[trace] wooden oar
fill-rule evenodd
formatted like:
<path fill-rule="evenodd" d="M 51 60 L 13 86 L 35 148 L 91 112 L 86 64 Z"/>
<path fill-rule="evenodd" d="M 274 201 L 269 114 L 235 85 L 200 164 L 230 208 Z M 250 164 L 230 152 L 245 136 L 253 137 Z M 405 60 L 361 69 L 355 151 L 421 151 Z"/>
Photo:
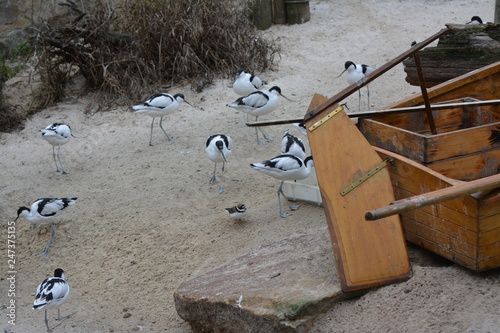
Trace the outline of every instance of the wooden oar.
<path fill-rule="evenodd" d="M 366 212 L 365 217 L 366 220 L 376 220 L 407 211 L 423 207 L 472 194 L 482 191 L 490 190 L 495 188 L 500 187 L 500 174 L 495 175 L 464 183 L 438 190 L 419 195 L 396 201 L 387 206 Z"/>
<path fill-rule="evenodd" d="M 355 112 L 346 114 L 351 118 L 358 118 L 378 116 L 413 112 L 426 112 L 426 105 L 420 105 L 418 106 L 389 109 L 384 109 L 375 111 Z M 438 103 L 429 105 L 431 110 L 440 110 L 464 107 L 496 105 L 500 105 L 500 99 L 496 99 L 493 100 L 452 103 L 442 104 Z M 250 127 L 259 126 L 268 126 L 286 124 L 303 122 L 304 118 L 297 118 L 293 119 L 284 119 L 250 122 L 245 124 Z"/>

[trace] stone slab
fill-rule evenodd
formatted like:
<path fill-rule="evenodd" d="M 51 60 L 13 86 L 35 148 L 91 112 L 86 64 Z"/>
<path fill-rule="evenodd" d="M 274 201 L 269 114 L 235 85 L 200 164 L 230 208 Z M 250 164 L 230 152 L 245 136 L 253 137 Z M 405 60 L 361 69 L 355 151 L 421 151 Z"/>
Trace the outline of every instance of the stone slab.
<path fill-rule="evenodd" d="M 358 296 L 364 292 L 348 293 L 342 292 L 338 278 L 335 262 L 327 230 L 321 234 L 310 232 L 297 233 L 263 246 L 258 250 L 236 259 L 214 270 L 183 283 L 174 294 L 176 309 L 179 316 L 189 322 L 194 332 L 267 332 L 307 332 L 310 325 L 317 315 L 328 310 L 335 302 Z"/>

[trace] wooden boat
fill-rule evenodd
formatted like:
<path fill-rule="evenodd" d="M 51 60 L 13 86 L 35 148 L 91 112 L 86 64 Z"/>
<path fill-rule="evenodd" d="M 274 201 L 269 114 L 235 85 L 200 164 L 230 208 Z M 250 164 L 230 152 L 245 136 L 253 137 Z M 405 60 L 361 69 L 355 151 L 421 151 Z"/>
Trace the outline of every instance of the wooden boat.
<path fill-rule="evenodd" d="M 428 118 L 424 112 L 408 112 L 396 114 L 380 114 L 358 120 L 358 128 L 372 145 L 384 149 L 375 149 L 383 158 L 392 157 L 396 164 L 390 171 L 396 199 L 401 199 L 498 174 L 500 165 L 500 62 L 493 64 L 438 85 L 427 91 L 429 101 L 435 109 L 432 114 L 437 134 L 432 134 Z M 430 206 L 401 213 L 403 227 L 406 239 L 470 269 L 479 271 L 500 267 L 500 188 L 485 191 Z M 424 104 L 424 97 L 420 94 L 398 101 L 383 108 L 389 110 L 415 107 Z"/>
<path fill-rule="evenodd" d="M 306 127 L 312 152 L 318 152 L 323 160 L 322 154 L 329 154 L 327 135 L 322 140 L 312 140 L 317 135 L 314 128 L 337 117 L 331 109 L 337 110 L 344 99 L 410 57 L 414 58 L 422 92 L 391 104 L 381 110 L 368 112 L 348 113 L 349 117 L 358 119 L 357 127 L 386 164 L 389 171 L 396 204 L 378 209 L 388 211 L 406 201 L 415 203 L 412 208 L 393 212 L 400 215 L 406 240 L 417 244 L 476 272 L 500 267 L 500 176 L 498 172 L 500 160 L 500 62 L 493 64 L 451 80 L 427 90 L 420 65 L 418 51 L 450 32 L 443 29 L 372 72 L 364 78 L 341 91 L 329 99 L 323 98 L 320 105 L 313 105 L 302 119 L 295 119 L 253 123 L 248 126 L 260 126 L 299 122 L 315 126 Z M 338 250 L 344 241 L 350 246 L 365 247 L 361 241 L 347 237 L 343 238 L 336 224 L 353 223 L 349 221 L 337 221 L 329 216 L 335 214 L 334 210 L 328 209 L 328 202 L 338 195 L 330 190 L 330 184 L 322 184 L 321 179 L 329 179 L 320 173 L 330 174 L 333 166 L 324 165 L 322 170 L 316 167 L 321 195 L 323 199 L 334 252 L 338 261 L 342 261 L 339 271 L 356 269 L 363 270 L 363 260 L 353 263 L 343 259 Z M 352 176 L 344 174 L 337 176 L 347 181 L 358 182 L 374 174 L 353 170 Z M 435 195 L 429 202 L 433 204 L 425 207 L 421 202 L 422 197 Z M 344 162 L 337 160 L 334 167 L 338 170 L 344 168 Z M 373 217 L 372 211 L 367 211 L 364 218 Z M 360 199 L 370 202 L 369 194 Z M 393 280 L 398 282 L 398 275 L 393 273 Z M 346 280 L 347 289 L 354 287 Z M 349 140 L 344 140 L 343 144 L 350 145 Z M 448 193 L 444 196 L 439 195 L 443 191 Z"/>

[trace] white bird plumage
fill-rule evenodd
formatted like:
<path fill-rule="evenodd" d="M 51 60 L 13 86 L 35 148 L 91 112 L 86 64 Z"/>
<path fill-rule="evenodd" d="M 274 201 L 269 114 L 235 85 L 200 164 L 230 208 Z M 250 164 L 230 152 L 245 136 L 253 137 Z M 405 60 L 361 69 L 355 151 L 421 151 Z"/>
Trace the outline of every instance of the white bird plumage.
<path fill-rule="evenodd" d="M 284 154 L 275 157 L 269 160 L 264 161 L 260 163 L 252 163 L 251 167 L 261 172 L 273 177 L 281 181 L 280 185 L 277 192 L 278 196 L 278 203 L 281 217 L 286 217 L 291 215 L 283 213 L 281 206 L 280 194 L 282 194 L 291 210 L 297 210 L 299 206 L 292 206 L 288 201 L 282 190 L 283 182 L 286 180 L 299 180 L 307 178 L 311 173 L 314 163 L 311 155 L 304 160 L 296 156 L 288 154 Z"/>
<path fill-rule="evenodd" d="M 284 133 L 281 143 L 281 154 L 289 154 L 297 156 L 301 159 L 305 159 L 306 157 L 305 145 L 301 139 L 289 133 L 288 128 Z"/>
<path fill-rule="evenodd" d="M 346 61 L 344 65 L 345 69 L 337 78 L 341 76 L 344 72 L 348 71 L 346 81 L 350 84 L 356 83 L 372 72 L 374 69 L 364 64 L 355 64 L 351 61 Z M 368 108 L 370 108 L 370 100 L 369 102 L 370 95 L 369 88 L 367 84 Z M 358 109 L 360 110 L 361 91 L 358 89 L 359 98 L 358 101 Z"/>
<path fill-rule="evenodd" d="M 35 299 L 33 305 L 33 310 L 45 309 L 45 322 L 48 332 L 52 332 L 48 326 L 47 309 L 58 309 L 58 316 L 57 320 L 61 320 L 60 313 L 60 307 L 65 302 L 69 295 L 70 290 L 69 286 L 64 277 L 64 271 L 58 267 L 54 273 L 54 277 L 47 278 L 37 287 Z M 65 317 L 70 317 L 70 315 Z"/>
<path fill-rule="evenodd" d="M 259 77 L 251 73 L 247 73 L 241 69 L 236 69 L 236 75 L 235 80 L 232 87 L 235 93 L 240 96 L 245 96 L 261 89 L 265 84 Z"/>
<path fill-rule="evenodd" d="M 153 146 L 152 140 L 152 136 L 154 121 L 155 117 L 160 117 L 160 121 L 159 126 L 169 141 L 175 140 L 168 136 L 162 125 L 163 116 L 170 114 L 176 111 L 180 107 L 180 103 L 183 101 L 189 105 L 193 106 L 186 101 L 184 95 L 182 94 L 171 95 L 166 93 L 159 93 L 154 95 L 149 98 L 143 103 L 138 105 L 132 106 L 132 109 L 137 113 L 144 113 L 148 115 L 153 118 L 151 124 L 149 145 Z"/>
<path fill-rule="evenodd" d="M 244 204 L 239 204 L 233 207 L 227 208 L 224 209 L 229 213 L 229 214 L 232 218 L 239 219 L 240 219 L 246 216 L 248 212 L 248 211 Z"/>
<path fill-rule="evenodd" d="M 54 219 L 56 215 L 69 206 L 73 205 L 77 199 L 76 197 L 71 197 L 69 198 L 43 198 L 35 200 L 31 205 L 30 208 L 23 206 L 18 209 L 16 220 L 21 217 L 32 223 L 37 223 Z M 48 248 L 53 245 L 52 241 L 55 234 L 55 227 L 52 221 L 51 228 L 51 233 L 49 241 L 46 245 L 44 250 L 40 256 L 44 258 L 47 254 Z"/>
<path fill-rule="evenodd" d="M 213 175 L 210 180 L 210 184 L 215 183 L 216 179 L 216 167 L 217 163 L 223 163 L 222 172 L 224 172 L 225 168 L 225 164 L 232 152 L 232 139 L 228 135 L 220 134 L 215 134 L 208 137 L 205 144 L 205 150 L 209 159 L 214 163 L 214 171 Z M 223 188 L 219 186 L 219 191 L 222 192 Z"/>
<path fill-rule="evenodd" d="M 72 135 L 70 126 L 66 124 L 62 123 L 54 123 L 49 125 L 42 130 L 40 130 L 43 139 L 53 146 L 53 156 L 56 166 L 56 172 L 61 172 L 66 175 L 69 172 L 63 168 L 62 162 L 60 158 L 60 151 L 61 145 L 68 143 Z M 56 155 L 55 149 L 56 145 L 58 148 Z M 57 159 L 60 161 L 58 166 Z"/>
<path fill-rule="evenodd" d="M 252 116 L 255 116 L 257 121 L 259 116 L 268 114 L 276 109 L 279 105 L 279 95 L 289 100 L 288 98 L 281 94 L 281 90 L 278 86 L 274 86 L 267 91 L 261 89 L 246 96 L 241 97 L 231 103 L 227 104 L 227 106 L 240 110 Z M 258 136 L 258 130 L 261 131 L 266 141 L 270 142 L 273 139 L 269 139 L 262 131 L 259 127 L 256 127 L 256 137 L 258 145 L 265 144 L 260 142 Z"/>

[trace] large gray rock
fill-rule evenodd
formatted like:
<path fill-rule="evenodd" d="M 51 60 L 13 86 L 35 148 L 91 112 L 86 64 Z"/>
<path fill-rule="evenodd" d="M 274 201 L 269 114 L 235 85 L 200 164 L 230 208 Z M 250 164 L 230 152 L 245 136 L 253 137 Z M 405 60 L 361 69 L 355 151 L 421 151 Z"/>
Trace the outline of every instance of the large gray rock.
<path fill-rule="evenodd" d="M 324 234 L 319 235 L 311 233 L 294 234 L 284 239 L 263 246 L 257 251 L 239 258 L 217 269 L 182 284 L 174 294 L 176 309 L 180 317 L 189 322 L 194 332 L 267 332 L 306 332 L 316 315 L 329 309 L 336 302 L 362 294 L 360 293 L 345 293 L 341 291 L 330 241 L 326 229 Z"/>

